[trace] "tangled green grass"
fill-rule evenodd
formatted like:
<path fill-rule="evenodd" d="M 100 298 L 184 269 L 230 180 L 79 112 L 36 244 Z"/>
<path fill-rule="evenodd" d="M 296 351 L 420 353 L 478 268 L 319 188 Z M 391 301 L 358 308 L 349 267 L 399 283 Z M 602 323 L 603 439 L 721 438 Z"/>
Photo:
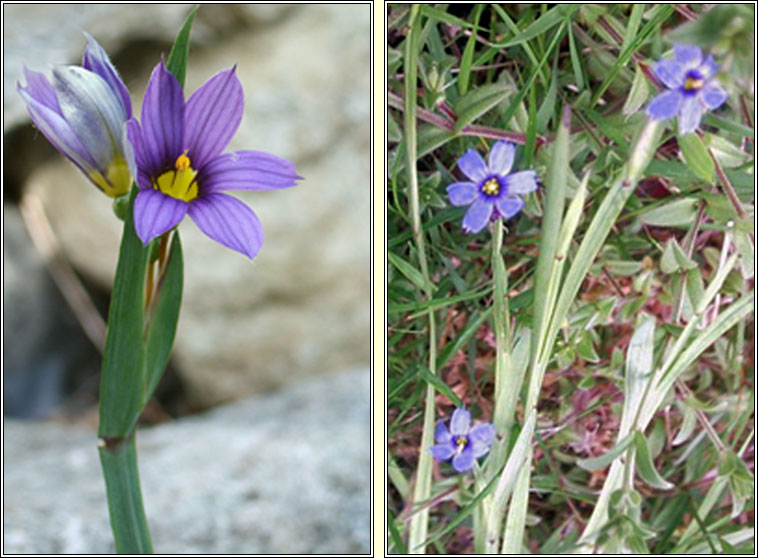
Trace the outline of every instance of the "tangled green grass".
<path fill-rule="evenodd" d="M 754 9 L 753 5 L 538 5 L 389 5 L 388 10 L 388 358 L 387 397 L 388 546 L 390 553 L 754 553 Z M 525 209 L 508 221 L 496 220 L 479 234 L 464 234 L 460 224 L 466 209 L 450 205 L 445 187 L 463 179 L 456 161 L 471 147 L 484 154 L 500 138 L 516 143 L 516 169 L 535 169 L 541 188 L 525 197 Z M 730 96 L 725 104 L 704 116 L 697 133 L 677 137 L 676 121 L 652 122 L 644 109 L 662 87 L 651 68 L 676 44 L 691 44 L 711 53 L 722 70 L 716 78 Z M 477 420 L 492 422 L 498 433 L 490 451 L 470 473 L 462 474 L 431 456 L 436 421 L 465 406 Z"/>

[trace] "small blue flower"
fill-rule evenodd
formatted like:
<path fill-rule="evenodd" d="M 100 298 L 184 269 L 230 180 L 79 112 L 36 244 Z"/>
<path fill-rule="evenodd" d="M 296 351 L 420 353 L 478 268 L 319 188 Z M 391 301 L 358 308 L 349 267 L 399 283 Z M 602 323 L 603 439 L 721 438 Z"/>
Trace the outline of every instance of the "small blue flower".
<path fill-rule="evenodd" d="M 700 47 L 685 45 L 674 45 L 674 58 L 661 60 L 653 66 L 654 73 L 668 89 L 654 98 L 647 109 L 647 113 L 653 120 L 666 120 L 678 115 L 679 133 L 681 135 L 694 132 L 699 125 L 703 112 L 708 109 L 714 110 L 723 104 L 728 96 L 727 92 L 713 79 L 719 69 L 710 54 L 704 59 Z"/>
<path fill-rule="evenodd" d="M 471 205 L 462 222 L 463 230 L 468 233 L 479 233 L 491 219 L 503 218 L 508 219 L 516 215 L 524 207 L 524 200 L 519 196 L 534 191 L 537 187 L 537 177 L 535 171 L 529 170 L 508 174 L 513 164 L 515 149 L 514 145 L 506 141 L 499 141 L 491 148 L 486 165 L 480 154 L 470 148 L 458 161 L 458 167 L 471 181 L 453 183 L 446 188 L 450 202 L 455 206 Z"/>
<path fill-rule="evenodd" d="M 441 461 L 452 460 L 452 465 L 458 472 L 463 473 L 472 469 L 476 459 L 481 457 L 488 453 L 490 447 L 494 440 L 495 432 L 494 426 L 489 423 L 480 423 L 472 427 L 470 414 L 465 408 L 458 408 L 453 412 L 450 422 L 450 429 L 447 428 L 441 419 L 437 423 L 435 437 L 437 444 L 429 448 L 434 457 Z"/>

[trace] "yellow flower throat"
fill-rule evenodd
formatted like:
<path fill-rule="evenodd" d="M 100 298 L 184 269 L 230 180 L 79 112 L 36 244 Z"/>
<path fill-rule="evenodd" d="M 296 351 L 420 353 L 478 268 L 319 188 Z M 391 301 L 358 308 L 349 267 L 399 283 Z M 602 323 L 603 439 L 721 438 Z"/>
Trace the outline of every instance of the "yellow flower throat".
<path fill-rule="evenodd" d="M 704 80 L 691 77 L 686 77 L 684 85 L 684 89 L 687 91 L 698 90 L 704 86 Z"/>
<path fill-rule="evenodd" d="M 154 184 L 157 189 L 163 193 L 175 198 L 188 202 L 196 198 L 198 194 L 198 187 L 195 179 L 198 172 L 191 167 L 191 162 L 185 151 L 176 160 L 174 169 L 165 172 L 158 177 Z"/>

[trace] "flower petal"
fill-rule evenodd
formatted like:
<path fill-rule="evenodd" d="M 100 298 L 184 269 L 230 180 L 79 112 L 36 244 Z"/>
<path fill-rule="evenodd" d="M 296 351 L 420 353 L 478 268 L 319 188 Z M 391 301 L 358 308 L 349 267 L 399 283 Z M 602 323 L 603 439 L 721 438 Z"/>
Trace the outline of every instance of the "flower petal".
<path fill-rule="evenodd" d="M 226 194 L 218 193 L 212 193 L 195 199 L 190 203 L 189 212 L 190 216 L 201 230 L 208 236 L 225 246 L 241 253 L 253 259 L 262 247 L 264 237 L 262 225 L 253 211 L 241 201 Z"/>
<path fill-rule="evenodd" d="M 682 104 L 679 115 L 679 135 L 683 135 L 694 132 L 699 125 L 703 110 L 703 108 L 697 96 L 693 95 L 685 98 Z"/>
<path fill-rule="evenodd" d="M 137 235 L 146 246 L 154 238 L 173 228 L 184 218 L 188 210 L 188 202 L 171 197 L 153 189 L 139 191 L 134 203 L 134 223 Z"/>
<path fill-rule="evenodd" d="M 442 420 L 438 420 L 436 424 L 435 435 L 435 441 L 440 444 L 450 443 L 452 436 L 446 426 Z"/>
<path fill-rule="evenodd" d="M 520 198 L 516 196 L 507 196 L 497 200 L 495 205 L 505 220 L 512 218 L 524 207 L 524 201 Z"/>
<path fill-rule="evenodd" d="M 24 66 L 24 74 L 26 81 L 26 86 L 18 85 L 18 89 L 36 101 L 60 114 L 60 108 L 55 90 L 51 83 L 47 79 L 44 74 L 30 70 Z"/>
<path fill-rule="evenodd" d="M 255 151 L 236 151 L 217 156 L 200 169 L 198 176 L 198 183 L 202 185 L 202 189 L 204 193 L 228 190 L 266 190 L 283 188 L 295 186 L 298 179 L 303 179 L 295 172 L 295 165 L 287 160 L 267 153 Z"/>
<path fill-rule="evenodd" d="M 536 171 L 528 170 L 514 173 L 506 177 L 506 188 L 508 194 L 527 194 L 537 189 L 538 188 Z"/>
<path fill-rule="evenodd" d="M 479 458 L 485 455 L 489 452 L 491 444 L 487 444 L 479 441 L 471 440 L 471 449 L 473 454 L 475 458 Z"/>
<path fill-rule="evenodd" d="M 687 69 L 700 65 L 702 58 L 702 52 L 699 47 L 690 45 L 675 45 L 674 48 L 675 58 L 678 62 L 687 67 Z"/>
<path fill-rule="evenodd" d="M 450 425 L 450 431 L 452 435 L 457 436 L 467 435 L 469 430 L 471 417 L 469 412 L 463 408 L 457 408 L 452 415 Z"/>
<path fill-rule="evenodd" d="M 653 66 L 653 70 L 656 75 L 667 88 L 672 89 L 677 89 L 683 85 L 686 72 L 685 68 L 675 59 L 666 59 L 658 62 Z"/>
<path fill-rule="evenodd" d="M 678 90 L 671 90 L 662 93 L 655 97 L 647 109 L 647 113 L 653 120 L 665 120 L 673 117 L 678 113 L 684 97 Z"/>
<path fill-rule="evenodd" d="M 509 142 L 502 140 L 495 143 L 488 155 L 488 169 L 489 173 L 503 176 L 507 175 L 512 167 L 515 153 L 515 146 Z"/>
<path fill-rule="evenodd" d="M 19 85 L 18 90 L 27 105 L 27 110 L 31 118 L 37 127 L 53 146 L 80 168 L 87 176 L 95 167 L 95 162 L 63 116 L 54 109 L 31 97 L 26 90 Z"/>
<path fill-rule="evenodd" d="M 469 436 L 472 442 L 479 442 L 488 446 L 493 443 L 496 431 L 493 425 L 489 423 L 480 423 L 475 425 L 470 429 Z"/>
<path fill-rule="evenodd" d="M 472 204 L 464 217 L 462 225 L 464 232 L 475 234 L 484 229 L 488 222 L 492 213 L 493 207 L 493 203 L 480 197 Z"/>
<path fill-rule="evenodd" d="M 448 197 L 452 205 L 457 206 L 470 205 L 477 197 L 477 188 L 475 183 L 471 182 L 459 182 L 449 185 L 447 188 Z"/>
<path fill-rule="evenodd" d="M 122 153 L 121 140 L 122 127 L 126 119 L 126 114 L 118 96 L 99 75 L 79 67 L 71 66 L 53 69 L 53 74 L 55 87 L 62 114 L 97 164 L 98 169 L 105 170 L 117 154 Z"/>
<path fill-rule="evenodd" d="M 463 473 L 468 471 L 474 467 L 475 459 L 473 449 L 470 444 L 460 453 L 453 458 L 452 465 L 457 471 Z"/>
<path fill-rule="evenodd" d="M 82 65 L 85 69 L 92 71 L 104 79 L 111 89 L 119 95 L 127 119 L 132 117 L 132 108 L 129 93 L 126 87 L 105 51 L 95 39 L 89 33 L 84 33 L 87 39 L 87 45 L 84 51 Z"/>
<path fill-rule="evenodd" d="M 702 99 L 707 107 L 713 110 L 721 106 L 728 98 L 728 93 L 716 83 L 712 81 L 705 86 L 701 91 Z"/>
<path fill-rule="evenodd" d="M 218 73 L 201 86 L 186 102 L 184 117 L 184 128 L 185 132 L 183 149 L 187 149 L 193 168 L 198 169 L 223 151 L 236 131 L 242 119 L 244 96 L 241 84 L 235 73 L 235 67 Z"/>
<path fill-rule="evenodd" d="M 699 68 L 700 73 L 706 78 L 704 79 L 710 79 L 714 76 L 719 72 L 719 67 L 714 60 L 712 55 L 708 55 L 701 64 Z"/>
<path fill-rule="evenodd" d="M 182 154 L 184 133 L 184 98 L 182 89 L 174 76 L 165 67 L 161 61 L 153 70 L 145 94 L 142 106 L 140 121 L 141 125 L 145 172 L 150 176 L 155 178 L 169 168 L 173 167 L 177 158 Z"/>
<path fill-rule="evenodd" d="M 146 170 L 149 166 L 149 156 L 146 152 L 144 143 L 142 137 L 142 129 L 136 118 L 131 118 L 125 125 L 126 136 L 125 149 L 125 155 L 127 155 L 127 162 L 130 166 L 130 171 L 137 181 L 138 186 L 142 189 L 148 189 L 152 188 L 152 184 L 151 179 Z M 138 174 L 135 175 L 135 169 Z M 133 160 L 129 159 L 133 156 Z"/>
<path fill-rule="evenodd" d="M 458 160 L 458 166 L 463 173 L 471 180 L 476 183 L 480 182 L 486 178 L 487 169 L 484 161 L 477 151 L 470 149 Z"/>
<path fill-rule="evenodd" d="M 437 459 L 441 461 L 446 461 L 453 457 L 455 453 L 455 449 L 452 445 L 448 443 L 449 444 L 440 444 L 432 446 L 429 449 L 433 456 Z"/>

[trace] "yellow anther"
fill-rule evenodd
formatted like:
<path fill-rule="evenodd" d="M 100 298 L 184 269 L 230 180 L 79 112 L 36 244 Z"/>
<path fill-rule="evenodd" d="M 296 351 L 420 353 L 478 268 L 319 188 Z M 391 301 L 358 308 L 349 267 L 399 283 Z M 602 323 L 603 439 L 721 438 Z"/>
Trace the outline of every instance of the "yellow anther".
<path fill-rule="evenodd" d="M 704 86 L 704 80 L 690 77 L 687 77 L 685 80 L 684 89 L 687 91 L 698 90 Z"/>
<path fill-rule="evenodd" d="M 491 178 L 486 181 L 482 187 L 482 191 L 486 194 L 492 196 L 499 194 L 500 189 L 500 185 L 499 181 L 495 178 Z"/>
<path fill-rule="evenodd" d="M 188 153 L 186 149 L 177 159 L 175 163 L 175 167 L 177 171 L 182 171 L 186 170 L 191 167 L 191 162 L 189 158 L 186 154 Z"/>
<path fill-rule="evenodd" d="M 465 436 L 461 436 L 457 437 L 455 442 L 459 447 L 463 447 L 467 444 L 468 440 Z"/>

